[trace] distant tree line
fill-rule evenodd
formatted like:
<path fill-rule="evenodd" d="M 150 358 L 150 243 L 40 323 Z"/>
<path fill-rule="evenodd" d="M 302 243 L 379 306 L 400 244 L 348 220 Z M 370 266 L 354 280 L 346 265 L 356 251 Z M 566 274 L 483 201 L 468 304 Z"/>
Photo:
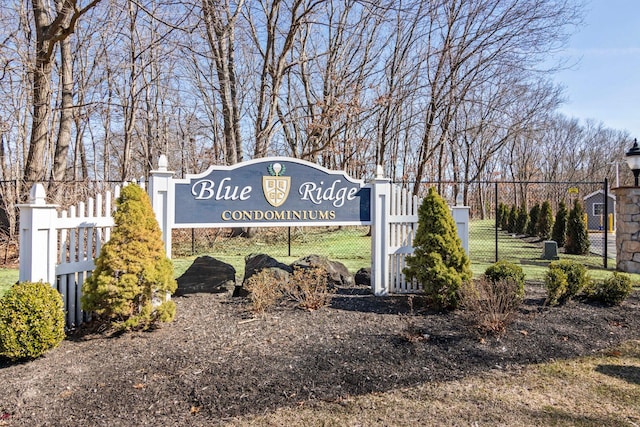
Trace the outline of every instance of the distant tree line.
<path fill-rule="evenodd" d="M 279 154 L 305 159 L 367 180 L 380 164 L 391 179 L 409 184 L 416 195 L 424 191 L 422 181 L 447 180 L 463 183 L 476 181 L 595 180 L 614 176 L 615 161 L 622 158 L 629 137 L 624 131 L 609 129 L 595 121 L 583 123 L 558 113 L 563 90 L 552 82 L 553 73 L 564 64 L 553 56 L 582 21 L 583 5 L 579 0 L 254 0 L 53 0 L 5 0 L 0 15 L 3 30 L 0 51 L 0 178 L 13 183 L 0 185 L 5 205 L 24 197 L 32 181 L 47 181 L 51 200 L 62 204 L 68 195 L 61 181 L 116 180 L 147 177 L 163 153 L 178 176 L 202 171 L 212 164 L 232 164 L 252 158 Z M 485 216 L 489 186 L 462 185 L 457 190 Z M 514 204 L 527 206 L 527 184 L 518 184 L 511 190 Z"/>

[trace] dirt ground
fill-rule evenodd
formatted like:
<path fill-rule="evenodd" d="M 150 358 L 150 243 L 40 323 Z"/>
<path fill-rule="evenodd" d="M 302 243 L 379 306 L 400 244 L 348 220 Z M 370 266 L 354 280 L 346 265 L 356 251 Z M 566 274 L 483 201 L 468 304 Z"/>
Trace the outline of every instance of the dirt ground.
<path fill-rule="evenodd" d="M 282 406 L 294 407 L 315 400 L 337 401 L 346 397 L 410 386 L 432 381 L 446 381 L 497 369 L 515 372 L 524 365 L 591 354 L 626 340 L 640 338 L 640 299 L 637 291 L 622 306 L 609 308 L 573 301 L 561 307 L 544 307 L 544 289 L 537 285 L 528 285 L 526 299 L 514 323 L 503 338 L 481 338 L 465 324 L 459 312 L 443 313 L 421 312 L 417 299 L 412 310 L 406 297 L 373 297 L 366 288 L 340 289 L 329 307 L 310 312 L 285 306 L 259 317 L 253 317 L 245 299 L 231 298 L 230 294 L 199 294 L 176 298 L 177 314 L 175 321 L 151 332 L 130 333 L 115 337 L 93 333 L 77 334 L 38 360 L 15 364 L 0 358 L 0 426 L 207 426 L 223 424 L 227 417 L 268 412 Z"/>

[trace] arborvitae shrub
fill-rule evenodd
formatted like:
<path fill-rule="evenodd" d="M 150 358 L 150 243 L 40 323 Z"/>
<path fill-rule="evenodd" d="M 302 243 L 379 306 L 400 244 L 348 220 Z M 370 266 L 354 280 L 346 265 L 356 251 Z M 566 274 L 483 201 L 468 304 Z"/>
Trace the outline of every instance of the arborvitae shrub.
<path fill-rule="evenodd" d="M 504 213 L 505 205 L 501 202 L 500 202 L 496 210 L 496 221 L 497 227 L 502 228 L 502 221 Z"/>
<path fill-rule="evenodd" d="M 458 305 L 459 289 L 471 279 L 470 261 L 465 252 L 457 232 L 456 226 L 449 209 L 444 200 L 436 193 L 434 189 L 430 188 L 428 194 L 422 201 L 418 214 L 418 227 L 413 244 L 414 248 L 414 253 L 406 258 L 407 267 L 403 270 L 408 280 L 416 280 L 421 283 L 428 299 L 441 308 L 454 308 Z"/>
<path fill-rule="evenodd" d="M 560 202 L 558 211 L 556 214 L 551 239 L 557 242 L 558 247 L 562 247 L 565 246 L 568 215 L 568 211 L 564 202 Z"/>
<path fill-rule="evenodd" d="M 589 286 L 590 279 L 587 273 L 587 268 L 583 265 L 573 261 L 565 260 L 550 262 L 548 274 L 553 271 L 561 271 L 566 277 L 566 286 L 563 292 L 557 296 L 556 300 L 560 303 L 564 302 L 579 294 L 584 289 Z"/>
<path fill-rule="evenodd" d="M 590 242 L 588 236 L 588 231 L 584 216 L 585 213 L 581 203 L 576 199 L 568 217 L 565 247 L 565 252 L 569 254 L 576 254 L 581 255 L 589 253 Z"/>
<path fill-rule="evenodd" d="M 633 287 L 631 279 L 628 275 L 615 272 L 607 278 L 607 279 L 595 282 L 588 289 L 586 293 L 589 299 L 596 300 L 608 305 L 619 305 L 630 296 L 633 290 Z"/>
<path fill-rule="evenodd" d="M 508 227 L 509 215 L 510 210 L 508 206 L 503 204 L 502 206 L 501 223 L 501 229 L 504 231 L 508 231 Z"/>
<path fill-rule="evenodd" d="M 93 273 L 83 284 L 82 306 L 85 311 L 93 312 L 99 321 L 107 323 L 118 329 L 147 329 L 160 322 L 167 322 L 172 320 L 175 314 L 175 304 L 170 299 L 170 294 L 176 290 L 177 284 L 173 276 L 173 266 L 170 260 L 166 257 L 160 229 L 154 215 L 148 195 L 137 185 L 131 184 L 123 188 L 120 196 L 117 200 L 117 209 L 114 215 L 115 227 L 112 232 L 111 238 L 102 248 Z"/>
<path fill-rule="evenodd" d="M 493 264 L 486 269 L 484 275 L 491 281 L 495 283 L 501 280 L 509 280 L 515 283 L 517 293 L 520 298 L 524 298 L 525 286 L 525 274 L 520 266 L 507 261 L 502 260 Z"/>
<path fill-rule="evenodd" d="M 526 234 L 526 229 L 528 221 L 528 213 L 525 207 L 521 206 L 518 210 L 517 213 L 516 228 L 515 232 L 518 234 Z"/>
<path fill-rule="evenodd" d="M 47 351 L 57 346 L 65 338 L 65 315 L 63 309 L 63 301 L 59 292 L 46 283 L 23 282 L 12 286 L 0 300 L 0 354 L 11 359 L 31 359 L 39 357 Z"/>
<path fill-rule="evenodd" d="M 537 234 L 536 228 L 537 228 L 538 219 L 540 211 L 540 205 L 536 204 L 530 209 L 529 216 L 529 220 L 527 228 L 526 234 L 530 236 L 536 236 Z"/>
<path fill-rule="evenodd" d="M 508 221 L 508 227 L 507 229 L 509 233 L 516 233 L 517 221 L 517 210 L 515 206 L 512 206 L 509 212 Z"/>
<path fill-rule="evenodd" d="M 537 220 L 536 231 L 536 235 L 540 238 L 547 241 L 550 237 L 553 224 L 553 216 L 551 206 L 549 201 L 544 201 L 540 209 L 539 215 Z"/>

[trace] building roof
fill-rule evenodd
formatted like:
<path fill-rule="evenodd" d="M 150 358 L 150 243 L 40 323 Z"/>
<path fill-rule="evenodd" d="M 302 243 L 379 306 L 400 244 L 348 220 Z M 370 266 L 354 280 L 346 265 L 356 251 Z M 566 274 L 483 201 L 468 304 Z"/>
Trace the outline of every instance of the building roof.
<path fill-rule="evenodd" d="M 600 194 L 604 194 L 604 190 L 600 189 L 598 190 L 593 192 L 583 197 L 583 200 L 586 200 L 592 197 Z M 615 201 L 616 200 L 616 196 L 610 192 L 608 192 L 608 197 L 614 200 Z"/>

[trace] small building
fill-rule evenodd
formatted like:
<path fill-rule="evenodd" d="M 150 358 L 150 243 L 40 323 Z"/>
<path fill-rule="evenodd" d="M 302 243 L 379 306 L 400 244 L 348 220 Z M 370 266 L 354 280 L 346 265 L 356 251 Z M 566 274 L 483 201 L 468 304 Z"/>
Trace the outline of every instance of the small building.
<path fill-rule="evenodd" d="M 587 195 L 583 198 L 585 211 L 587 216 L 587 224 L 589 230 L 603 230 L 607 229 L 611 230 L 615 230 L 615 209 L 616 199 L 615 195 L 608 193 L 608 202 L 607 210 L 609 219 L 604 218 L 605 207 L 604 194 L 604 190 L 601 189 Z"/>

